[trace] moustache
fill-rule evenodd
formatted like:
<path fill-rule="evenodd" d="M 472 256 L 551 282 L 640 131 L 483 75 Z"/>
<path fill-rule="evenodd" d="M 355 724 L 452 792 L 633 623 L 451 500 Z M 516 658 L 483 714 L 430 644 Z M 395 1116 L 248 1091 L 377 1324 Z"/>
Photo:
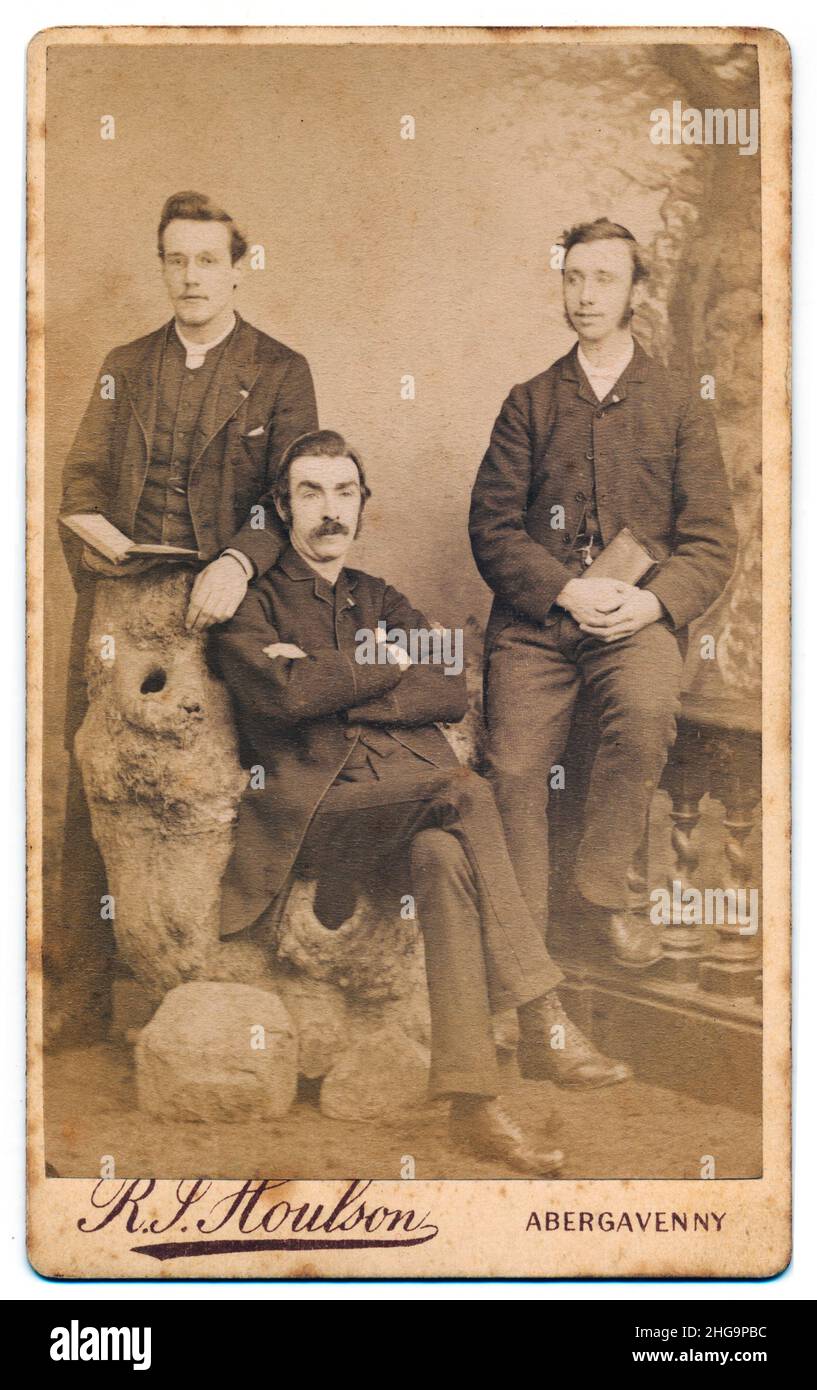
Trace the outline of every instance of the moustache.
<path fill-rule="evenodd" d="M 325 521 L 312 531 L 311 536 L 317 539 L 318 538 L 336 535 L 348 535 L 348 528 L 337 521 Z"/>

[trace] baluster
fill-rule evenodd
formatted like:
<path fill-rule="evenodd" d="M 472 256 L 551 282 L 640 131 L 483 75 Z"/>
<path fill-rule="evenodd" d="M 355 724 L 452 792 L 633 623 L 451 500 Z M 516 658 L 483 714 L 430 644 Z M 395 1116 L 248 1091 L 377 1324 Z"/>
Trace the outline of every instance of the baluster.
<path fill-rule="evenodd" d="M 700 988 L 732 997 L 758 997 L 760 954 L 760 933 L 737 921 L 715 923 L 719 943 L 701 965 Z M 724 827 L 726 831 L 725 856 L 728 865 L 726 886 L 734 892 L 736 904 L 746 909 L 750 904 L 749 894 L 752 888 L 753 866 L 746 847 L 746 841 L 753 828 L 760 791 L 753 781 L 747 781 L 736 772 L 729 772 L 724 779 L 725 784 L 719 795 L 725 806 Z"/>
<path fill-rule="evenodd" d="M 676 909 L 684 890 L 698 886 L 694 881 L 699 859 L 694 834 L 700 818 L 700 804 L 706 789 L 705 759 L 699 738 L 681 739 L 672 753 L 662 783 L 669 793 L 671 801 L 670 818 L 672 823 L 671 840 L 675 870 L 667 882 L 670 898 L 672 916 L 669 924 L 664 926 L 661 938 L 663 958 L 656 970 L 661 978 L 678 982 L 693 982 L 697 980 L 704 947 L 704 934 L 701 925 L 685 925 Z"/>

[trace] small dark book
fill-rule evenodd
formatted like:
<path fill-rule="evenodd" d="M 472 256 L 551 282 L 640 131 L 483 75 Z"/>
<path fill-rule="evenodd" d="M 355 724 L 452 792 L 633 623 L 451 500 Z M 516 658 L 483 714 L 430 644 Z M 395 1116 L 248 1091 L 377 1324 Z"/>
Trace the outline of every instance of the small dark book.
<path fill-rule="evenodd" d="M 639 542 L 628 528 L 624 527 L 587 567 L 581 577 L 608 578 L 635 585 L 658 563 L 655 557 Z"/>

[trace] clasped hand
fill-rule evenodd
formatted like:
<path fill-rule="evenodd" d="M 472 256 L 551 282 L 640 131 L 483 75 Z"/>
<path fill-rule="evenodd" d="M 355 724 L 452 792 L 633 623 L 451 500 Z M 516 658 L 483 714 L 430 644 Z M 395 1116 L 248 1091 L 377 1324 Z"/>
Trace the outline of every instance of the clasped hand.
<path fill-rule="evenodd" d="M 663 610 L 659 599 L 650 591 L 613 579 L 587 578 L 569 580 L 555 601 L 568 611 L 581 629 L 605 643 L 609 643 L 631 635 L 660 618 Z"/>

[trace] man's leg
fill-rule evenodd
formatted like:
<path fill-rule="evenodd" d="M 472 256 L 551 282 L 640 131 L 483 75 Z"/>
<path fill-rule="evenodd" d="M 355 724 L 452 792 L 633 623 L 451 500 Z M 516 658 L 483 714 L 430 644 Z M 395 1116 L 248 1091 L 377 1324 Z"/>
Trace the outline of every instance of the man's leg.
<path fill-rule="evenodd" d="M 432 1028 L 432 1064 L 429 1087 L 433 1095 L 468 1094 L 495 1097 L 500 1089 L 481 930 L 478 889 L 468 857 L 458 839 L 443 829 L 423 829 L 412 838 L 410 857 L 412 889 L 423 934 Z"/>
<path fill-rule="evenodd" d="M 627 1079 L 630 1069 L 601 1056 L 569 1021 L 561 1008 L 556 988 L 563 975 L 551 959 L 516 882 L 491 788 L 485 779 L 464 768 L 439 770 L 429 767 L 424 771 L 411 768 L 380 783 L 334 787 L 323 803 L 311 835 L 317 835 L 322 822 L 334 863 L 348 863 L 363 845 L 372 857 L 376 848 L 385 865 L 399 862 L 401 851 L 425 830 L 445 831 L 463 853 L 455 859 L 451 846 L 441 851 L 436 836 L 435 891 L 426 901 L 422 930 L 433 932 L 440 943 L 438 959 L 444 964 L 429 977 L 429 988 L 437 992 L 436 1017 L 441 1021 L 446 1008 L 451 1016 L 442 1036 L 454 1036 L 460 1023 L 460 1002 L 445 970 L 446 953 L 455 954 L 462 964 L 456 968 L 470 979 L 468 999 L 483 998 L 473 981 L 484 976 L 487 1004 L 481 1001 L 467 1030 L 474 1038 L 484 1038 L 489 1032 L 488 1014 L 518 1007 L 525 1044 L 523 1056 L 525 1074 L 554 1080 L 561 1085 L 586 1088 L 609 1085 Z M 418 852 L 427 865 L 430 851 L 426 841 Z M 555 1029 L 565 1046 L 551 1046 Z M 413 887 L 416 896 L 420 876 L 415 866 Z M 479 970 L 466 958 L 477 952 Z M 441 1058 L 441 1073 L 448 1064 Z"/>
<path fill-rule="evenodd" d="M 384 906 L 384 892 L 393 891 L 395 909 L 408 886 L 414 898 L 423 937 L 432 1029 L 431 1093 L 435 1095 L 466 1094 L 496 1097 L 499 1079 L 493 1035 L 478 884 L 466 852 L 456 836 L 435 825 L 443 817 L 434 805 L 438 787 L 446 778 L 429 767 L 406 801 L 394 802 L 395 789 L 382 782 L 358 780 L 352 793 L 329 794 L 318 814 L 299 857 L 298 873 L 316 880 L 315 909 L 323 924 L 334 929 L 350 916 L 361 892 Z M 401 779 L 401 795 L 406 792 L 405 779 Z"/>
<path fill-rule="evenodd" d="M 683 663 L 676 638 L 665 625 L 657 622 L 631 636 L 608 645 L 594 641 L 578 643 L 578 660 L 599 714 L 601 739 L 592 771 L 585 810 L 584 832 L 577 855 L 576 882 L 585 899 L 615 915 L 626 914 L 628 902 L 627 871 L 642 840 L 651 803 L 675 736 Z M 657 944 L 650 943 L 652 959 L 657 958 Z M 621 958 L 627 960 L 626 944 Z"/>
<path fill-rule="evenodd" d="M 643 838 L 647 814 L 675 736 L 683 664 L 677 640 L 664 624 L 652 624 L 629 637 L 608 645 L 596 642 L 581 649 L 579 658 L 583 675 L 599 711 L 601 739 L 591 776 L 585 812 L 585 826 L 577 861 L 577 883 L 586 898 L 604 907 L 619 908 L 627 904 L 627 870 Z"/>
<path fill-rule="evenodd" d="M 401 776 L 400 792 L 381 783 L 333 788 L 320 809 L 299 857 L 299 871 L 324 883 L 323 901 L 334 912 L 331 887 L 339 883 L 344 901 L 356 888 L 364 888 L 382 902 L 385 885 L 395 884 L 397 903 L 407 882 L 400 872 L 408 874 L 423 934 L 432 1028 L 430 1092 L 451 1099 L 450 1130 L 455 1145 L 530 1175 L 547 1176 L 558 1172 L 564 1158 L 559 1150 L 535 1148 L 498 1102 L 499 1076 L 493 1037 L 477 875 L 459 838 L 436 825 L 441 813 L 436 803 L 436 790 L 447 778 L 428 767 L 410 788 Z M 531 924 L 538 952 L 546 954 Z M 408 796 L 395 804 L 392 796 Z"/>
<path fill-rule="evenodd" d="M 407 873 L 411 843 L 421 831 L 435 829 L 445 831 L 461 845 L 472 872 L 477 897 L 480 945 L 492 1013 L 512 1008 L 556 987 L 563 975 L 550 957 L 522 897 L 510 859 L 491 787 L 484 778 L 464 767 L 439 769 L 419 759 L 408 764 L 395 760 L 385 779 L 334 785 L 322 802 L 299 855 L 298 872 L 310 877 L 310 866 L 321 866 L 329 888 L 337 875 L 347 898 L 350 874 L 363 889 L 382 895 L 377 885 L 395 877 L 395 865 L 405 864 Z"/>
<path fill-rule="evenodd" d="M 561 619 L 554 624 L 543 628 L 517 623 L 500 634 L 488 658 L 486 681 L 486 718 L 488 737 L 486 774 L 494 790 L 516 876 L 533 919 L 545 935 L 547 930 L 549 861 L 548 810 L 552 771 L 564 753 L 581 676 L 574 660 L 560 649 Z"/>

